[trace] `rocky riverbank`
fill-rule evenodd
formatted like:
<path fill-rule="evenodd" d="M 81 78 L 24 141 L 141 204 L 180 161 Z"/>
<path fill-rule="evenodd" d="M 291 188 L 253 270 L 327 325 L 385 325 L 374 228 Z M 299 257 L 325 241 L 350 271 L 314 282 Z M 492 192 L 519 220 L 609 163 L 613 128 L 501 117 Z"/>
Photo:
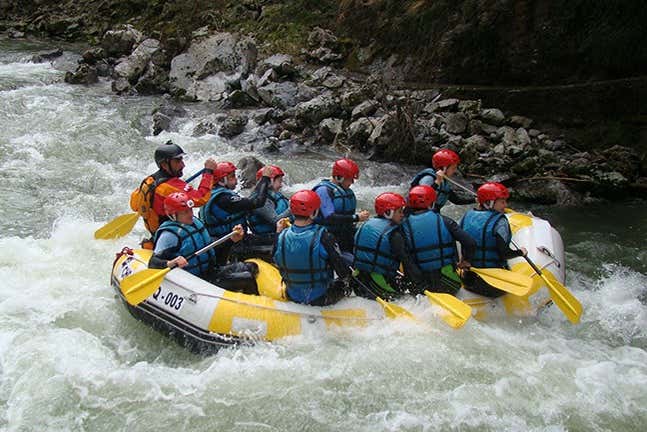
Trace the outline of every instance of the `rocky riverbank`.
<path fill-rule="evenodd" d="M 200 28 L 192 33 L 181 52 L 129 25 L 121 25 L 104 33 L 97 45 L 84 52 L 76 70 L 65 75 L 68 83 L 91 85 L 101 79 L 111 80 L 113 91 L 120 94 L 169 94 L 168 104 L 151 112 L 154 134 L 173 129 L 175 117 L 184 115 L 176 101 L 201 101 L 211 103 L 217 113 L 199 119 L 193 135 L 218 134 L 240 148 L 252 148 L 269 154 L 299 152 L 324 146 L 372 160 L 425 164 L 437 148 L 452 148 L 460 154 L 466 182 L 475 186 L 486 180 L 496 179 L 513 188 L 518 198 L 534 202 L 556 204 L 578 204 L 597 198 L 618 198 L 645 193 L 647 182 L 638 154 L 631 148 L 617 145 L 603 150 L 580 151 L 561 136 L 555 136 L 535 127 L 531 118 L 505 113 L 494 106 L 483 106 L 481 101 L 448 97 L 439 89 L 413 90 L 402 89 L 386 81 L 383 73 L 356 74 L 337 66 L 344 55 L 344 44 L 332 32 L 316 27 L 310 32 L 299 57 L 286 54 L 262 55 L 257 41 L 249 36 Z M 58 54 L 54 51 L 33 60 L 48 61 Z M 15 29 L 9 31 L 9 37 L 22 37 Z M 242 132 L 257 127 L 257 134 L 246 134 Z"/>

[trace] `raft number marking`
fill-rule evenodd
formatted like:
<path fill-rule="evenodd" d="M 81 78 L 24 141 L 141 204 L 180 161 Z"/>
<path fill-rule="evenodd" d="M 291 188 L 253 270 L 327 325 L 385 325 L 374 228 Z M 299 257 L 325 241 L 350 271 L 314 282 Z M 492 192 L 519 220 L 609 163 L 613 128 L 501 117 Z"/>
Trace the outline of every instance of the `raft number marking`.
<path fill-rule="evenodd" d="M 171 292 L 169 292 L 164 295 L 160 295 L 162 291 L 161 287 L 158 287 L 157 291 L 152 295 L 153 299 L 158 302 L 163 303 L 168 306 L 178 311 L 180 310 L 182 306 L 184 301 L 184 297 L 178 295 Z"/>

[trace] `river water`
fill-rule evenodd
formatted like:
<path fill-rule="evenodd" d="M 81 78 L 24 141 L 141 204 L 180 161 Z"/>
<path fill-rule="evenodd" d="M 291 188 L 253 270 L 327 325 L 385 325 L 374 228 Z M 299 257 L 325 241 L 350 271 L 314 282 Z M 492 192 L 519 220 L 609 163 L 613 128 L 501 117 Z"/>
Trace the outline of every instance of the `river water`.
<path fill-rule="evenodd" d="M 573 327 L 554 307 L 535 319 L 497 319 L 483 323 L 471 320 L 465 328 L 455 332 L 430 316 L 424 325 L 401 321 L 315 338 L 297 337 L 270 344 L 224 350 L 210 357 L 194 356 L 131 317 L 116 299 L 108 282 L 113 255 L 125 245 L 135 246 L 144 233 L 141 221 L 128 237 L 112 241 L 94 241 L 93 232 L 115 216 L 128 212 L 128 194 L 154 167 L 151 156 L 156 145 L 171 138 L 188 152 L 186 175 L 197 171 L 207 156 L 236 161 L 245 154 L 216 136 L 190 137 L 196 122 L 190 114 L 177 132 L 151 136 L 150 113 L 162 98 L 114 96 L 107 82 L 88 87 L 65 85 L 61 69 L 75 60 L 68 53 L 54 65 L 29 63 L 32 54 L 52 45 L 0 41 L 0 338 L 0 431 L 142 431 L 181 430 L 208 431 L 422 431 L 445 430 L 478 431 L 643 431 L 647 423 L 647 256 L 647 203 L 637 202 L 573 209 L 534 207 L 530 210 L 551 221 L 564 237 L 567 260 L 567 285 L 585 306 L 581 324 Z M 361 163 L 362 177 L 354 188 L 365 208 L 380 191 L 403 190 L 408 179 L 399 166 Z M 309 185 L 328 172 L 333 155 L 313 154 L 272 159 L 287 171 L 288 193 Z M 459 216 L 465 208 L 449 207 L 451 216 Z"/>

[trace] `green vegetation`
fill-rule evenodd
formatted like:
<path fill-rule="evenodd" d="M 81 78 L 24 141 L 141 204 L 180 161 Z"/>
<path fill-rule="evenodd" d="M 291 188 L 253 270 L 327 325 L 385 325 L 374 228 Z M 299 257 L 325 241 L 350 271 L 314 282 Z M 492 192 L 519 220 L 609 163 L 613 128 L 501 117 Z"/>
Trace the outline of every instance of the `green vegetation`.
<path fill-rule="evenodd" d="M 361 66 L 356 55 L 358 48 L 372 45 L 375 54 L 387 57 L 394 54 L 415 59 L 416 67 L 409 77 L 409 81 L 494 85 L 525 85 L 561 84 L 644 75 L 647 70 L 647 34 L 644 30 L 647 14 L 643 0 L 547 0 L 539 2 L 524 0 L 256 0 L 92 0 L 27 2 L 20 0 L 0 1 L 0 9 L 10 20 L 26 20 L 47 33 L 47 22 L 69 17 L 81 20 L 86 37 L 96 40 L 109 28 L 121 23 L 130 23 L 164 42 L 171 41 L 170 49 L 182 49 L 195 29 L 206 26 L 213 30 L 254 33 L 263 51 L 297 54 L 306 43 L 309 32 L 315 25 L 332 30 L 344 41 L 345 52 L 355 53 L 348 58 L 348 65 L 354 68 Z"/>

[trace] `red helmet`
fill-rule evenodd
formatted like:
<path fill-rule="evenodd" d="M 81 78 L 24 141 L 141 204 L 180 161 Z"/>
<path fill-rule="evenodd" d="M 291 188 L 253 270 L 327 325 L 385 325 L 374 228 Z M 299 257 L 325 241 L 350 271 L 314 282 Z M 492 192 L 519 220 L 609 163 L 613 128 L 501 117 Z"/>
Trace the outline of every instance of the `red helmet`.
<path fill-rule="evenodd" d="M 194 207 L 193 201 L 189 198 L 187 194 L 183 192 L 174 192 L 165 198 L 164 203 L 164 210 L 167 216 L 174 215 L 183 210 L 190 209 Z"/>
<path fill-rule="evenodd" d="M 222 179 L 231 173 L 235 172 L 237 168 L 233 163 L 229 162 L 219 162 L 216 166 L 213 175 L 216 182 Z"/>
<path fill-rule="evenodd" d="M 317 210 L 318 210 L 321 204 L 321 200 L 317 193 L 311 190 L 302 190 L 295 193 L 290 199 L 290 210 L 293 215 L 298 216 L 310 216 Z"/>
<path fill-rule="evenodd" d="M 350 159 L 345 158 L 336 161 L 333 165 L 332 170 L 332 177 L 338 177 L 358 179 L 359 177 L 359 167 L 354 161 Z"/>
<path fill-rule="evenodd" d="M 483 204 L 489 201 L 493 201 L 497 199 L 503 198 L 507 199 L 509 196 L 509 190 L 505 186 L 500 183 L 490 182 L 484 184 L 477 189 L 477 199 L 480 204 Z"/>
<path fill-rule="evenodd" d="M 413 209 L 426 209 L 430 207 L 436 199 L 436 192 L 431 186 L 425 185 L 419 185 L 414 187 L 409 191 L 408 202 L 408 206 Z"/>
<path fill-rule="evenodd" d="M 432 165 L 434 169 L 440 169 L 451 165 L 460 163 L 460 159 L 459 155 L 455 152 L 451 150 L 447 149 L 441 149 L 435 153 L 432 157 Z"/>
<path fill-rule="evenodd" d="M 273 179 L 280 176 L 285 176 L 285 174 L 283 170 L 279 167 L 275 165 L 270 166 L 272 170 L 270 177 L 271 180 L 275 180 Z M 262 170 L 263 172 L 264 166 L 257 171 L 256 175 L 256 179 L 257 181 L 261 179 L 262 175 Z"/>
<path fill-rule="evenodd" d="M 389 192 L 385 192 L 377 196 L 375 200 L 375 210 L 377 215 L 382 216 L 387 212 L 391 210 L 395 210 L 406 206 L 406 202 L 402 196 L 396 193 Z"/>

